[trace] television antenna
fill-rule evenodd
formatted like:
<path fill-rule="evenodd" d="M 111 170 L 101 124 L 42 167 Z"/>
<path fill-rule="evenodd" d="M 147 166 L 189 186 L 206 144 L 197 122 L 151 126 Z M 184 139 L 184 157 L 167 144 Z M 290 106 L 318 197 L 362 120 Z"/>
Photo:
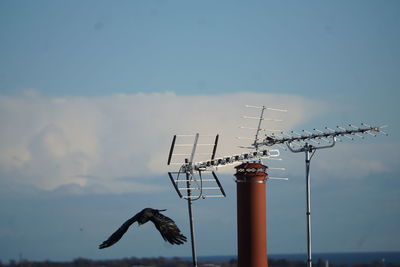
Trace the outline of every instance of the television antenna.
<path fill-rule="evenodd" d="M 264 112 L 266 109 L 270 110 L 287 112 L 283 110 L 268 108 L 263 106 L 261 109 L 261 116 L 255 118 L 259 120 L 256 130 L 255 138 L 252 144 L 251 152 L 215 158 L 219 135 L 215 136 L 214 142 L 207 142 L 203 143 L 199 142 L 200 136 L 198 132 L 194 135 L 174 135 L 168 157 L 167 165 L 176 165 L 180 166 L 177 172 L 167 172 L 175 190 L 180 198 L 187 200 L 190 225 L 191 238 L 192 258 L 193 266 L 197 266 L 197 260 L 195 242 L 194 219 L 192 208 L 192 202 L 201 199 L 226 197 L 223 187 L 214 171 L 217 167 L 231 165 L 240 162 L 260 161 L 264 158 L 277 159 L 280 154 L 279 149 L 269 149 L 259 150 L 257 143 L 260 140 L 259 136 L 262 129 L 261 124 L 264 119 Z M 195 157 L 200 155 L 210 157 L 210 159 L 196 162 Z M 200 147 L 213 148 L 205 152 L 197 152 Z M 287 180 L 287 178 L 270 177 L 267 179 Z M 211 173 L 211 178 L 203 178 L 204 173 Z M 214 136 L 205 135 L 201 137 L 209 138 Z M 253 108 L 261 108 L 254 106 L 246 106 Z M 254 117 L 244 117 L 252 119 Z M 183 138 L 185 142 L 180 142 Z M 172 161 L 173 158 L 178 161 Z M 275 168 L 279 170 L 284 168 Z"/>
<path fill-rule="evenodd" d="M 315 128 L 312 131 L 302 130 L 302 134 L 291 130 L 290 134 L 282 132 L 278 134 L 272 133 L 271 135 L 267 135 L 261 142 L 256 142 L 252 145 L 257 148 L 264 146 L 270 147 L 276 145 L 286 145 L 289 150 L 294 153 L 305 152 L 306 183 L 306 200 L 307 232 L 307 266 L 312 267 L 311 226 L 311 197 L 310 174 L 310 168 L 311 160 L 317 150 L 322 149 L 331 148 L 335 146 L 337 141 L 342 141 L 338 137 L 342 137 L 353 140 L 357 137 L 363 139 L 366 135 L 370 135 L 376 137 L 378 134 L 389 135 L 381 129 L 388 126 L 371 126 L 362 122 L 360 127 L 350 124 L 346 127 L 336 126 L 337 130 L 326 127 L 324 132 Z"/>
<path fill-rule="evenodd" d="M 238 139 L 253 140 L 250 146 L 240 146 L 240 148 L 250 149 L 252 150 L 259 151 L 260 146 L 259 144 L 263 139 L 261 136 L 262 132 L 272 134 L 283 131 L 280 129 L 276 129 L 273 127 L 263 128 L 262 122 L 265 121 L 280 123 L 284 121 L 283 119 L 279 118 L 274 118 L 276 116 L 264 117 L 267 112 L 275 114 L 278 112 L 281 113 L 285 113 L 289 111 L 285 109 L 272 108 L 265 106 L 245 105 L 246 108 L 252 108 L 250 109 L 260 110 L 260 116 L 243 116 L 244 119 L 253 120 L 257 120 L 258 122 L 257 128 L 245 126 L 240 126 L 239 129 L 255 130 L 255 134 L 254 139 L 249 138 L 245 137 L 237 137 Z M 269 165 L 268 169 L 271 170 L 285 171 L 287 169 L 280 167 L 270 167 Z M 273 177 L 269 176 L 268 179 L 277 180 L 288 180 L 288 178 L 277 177 Z M 280 155 L 279 148 L 273 151 L 276 155 Z M 287 149 L 283 146 L 279 144 L 276 146 L 281 149 L 285 150 Z M 271 159 L 279 161 L 283 159 L 277 157 L 269 158 Z"/>
<path fill-rule="evenodd" d="M 202 173 L 209 172 L 207 169 L 202 170 L 198 169 L 194 163 L 194 159 L 196 154 L 196 150 L 200 147 L 213 148 L 212 151 L 204 152 L 200 154 L 211 156 L 211 160 L 214 159 L 219 137 L 217 134 L 213 143 L 208 142 L 204 143 L 199 143 L 200 134 L 196 133 L 195 135 L 174 135 L 168 157 L 167 165 L 180 165 L 179 170 L 174 172 L 168 172 L 169 177 L 179 197 L 183 199 L 187 200 L 190 226 L 191 240 L 192 258 L 193 266 L 197 267 L 197 260 L 195 242 L 194 219 L 192 209 L 192 205 L 193 201 L 210 197 L 225 197 L 225 193 L 219 180 L 215 173 L 211 170 L 212 177 L 207 179 L 203 179 Z M 213 186 L 203 186 L 203 183 L 213 184 Z M 176 141 L 182 139 L 185 141 L 183 142 Z M 171 162 L 173 158 L 178 161 Z M 190 139 L 193 143 L 188 143 Z M 211 190 L 212 194 L 208 194 Z"/>

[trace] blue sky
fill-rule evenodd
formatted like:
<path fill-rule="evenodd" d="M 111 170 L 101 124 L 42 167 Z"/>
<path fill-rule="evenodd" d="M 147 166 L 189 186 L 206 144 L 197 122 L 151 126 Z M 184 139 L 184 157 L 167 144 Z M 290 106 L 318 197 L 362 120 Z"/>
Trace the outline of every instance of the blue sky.
<path fill-rule="evenodd" d="M 240 116 L 253 112 L 245 108 L 244 104 L 263 105 L 289 109 L 288 114 L 269 114 L 284 117 L 284 124 L 272 126 L 288 130 L 361 123 L 388 124 L 389 136 L 339 144 L 333 149 L 318 152 L 312 164 L 314 251 L 324 252 L 400 250 L 400 233 L 397 228 L 400 221 L 399 142 L 398 104 L 400 81 L 400 22 L 398 1 L 248 1 L 0 1 L 0 8 L 0 184 L 0 261 L 15 258 L 69 260 L 77 257 L 104 258 L 190 255 L 190 245 L 176 247 L 165 244 L 151 226 L 134 227 L 121 242 L 106 250 L 98 250 L 97 245 L 130 216 L 145 207 L 168 208 L 167 215 L 172 217 L 188 236 L 189 230 L 185 202 L 178 199 L 169 183 L 165 163 L 169 144 L 174 133 L 221 134 L 220 156 L 238 152 L 236 136 L 254 134 L 238 130 L 238 125 L 246 124 Z M 281 175 L 291 178 L 287 182 L 269 181 L 268 186 L 268 252 L 273 253 L 305 253 L 305 194 L 303 156 L 282 152 L 282 166 L 288 170 Z M 194 203 L 199 255 L 236 254 L 235 184 L 232 179 L 233 169 L 218 170 L 228 195 L 227 199 L 205 200 Z M 276 162 L 264 162 L 272 166 Z"/>

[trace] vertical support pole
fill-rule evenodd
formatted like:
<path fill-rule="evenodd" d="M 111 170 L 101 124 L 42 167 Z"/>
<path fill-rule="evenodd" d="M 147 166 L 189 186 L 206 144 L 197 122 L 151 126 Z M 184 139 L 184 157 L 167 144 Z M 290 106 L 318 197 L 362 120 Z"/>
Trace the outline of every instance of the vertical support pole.
<path fill-rule="evenodd" d="M 238 253 L 238 267 L 264 267 L 268 266 L 267 253 L 266 218 L 266 188 L 265 183 L 267 179 L 267 174 L 265 171 L 267 167 L 259 163 L 244 163 L 235 167 L 237 171 L 235 175 L 237 184 L 237 209 Z"/>
<path fill-rule="evenodd" d="M 192 150 L 191 154 L 190 159 L 185 159 L 185 165 L 189 167 L 190 168 L 186 170 L 187 190 L 188 211 L 189 215 L 190 225 L 191 239 L 192 257 L 193 267 L 197 267 L 197 260 L 195 244 L 195 237 L 194 222 L 192 210 L 192 205 L 191 186 L 191 182 L 193 178 L 193 161 L 195 154 L 199 137 L 199 133 L 196 133 Z"/>
<path fill-rule="evenodd" d="M 307 267 L 312 267 L 312 254 L 311 235 L 311 191 L 310 170 L 310 164 L 311 158 L 310 154 L 312 151 L 312 147 L 307 144 L 305 144 L 305 152 L 306 174 L 306 206 L 307 212 L 306 210 L 307 224 Z"/>
<path fill-rule="evenodd" d="M 317 147 L 310 145 L 307 143 L 299 149 L 293 149 L 290 142 L 287 143 L 287 146 L 291 152 L 297 153 L 301 152 L 305 152 L 306 174 L 306 197 L 307 205 L 306 209 L 307 209 L 306 213 L 307 221 L 307 267 L 312 267 L 312 257 L 311 234 L 311 192 L 310 171 L 310 167 L 311 159 L 316 151 L 318 149 L 322 149 L 334 147 L 336 143 L 336 138 L 334 135 L 332 138 L 332 143 L 328 145 L 324 146 L 317 146 Z"/>
<path fill-rule="evenodd" d="M 197 267 L 197 259 L 195 243 L 195 236 L 194 223 L 192 211 L 192 199 L 190 198 L 191 194 L 192 193 L 188 192 L 188 207 L 190 223 L 191 239 L 192 258 L 192 262 L 194 267 Z M 189 189 L 188 191 L 190 191 Z M 190 184 L 189 185 L 190 187 Z"/>
<path fill-rule="evenodd" d="M 190 226 L 191 242 L 192 258 L 192 262 L 194 267 L 197 267 L 197 260 L 195 242 L 195 237 L 194 220 L 192 210 L 192 206 L 191 189 L 191 183 L 192 175 L 191 173 L 187 171 L 186 174 L 186 184 L 188 189 L 187 190 L 187 195 L 188 209 Z M 185 159 L 185 163 L 188 163 L 188 159 Z"/>

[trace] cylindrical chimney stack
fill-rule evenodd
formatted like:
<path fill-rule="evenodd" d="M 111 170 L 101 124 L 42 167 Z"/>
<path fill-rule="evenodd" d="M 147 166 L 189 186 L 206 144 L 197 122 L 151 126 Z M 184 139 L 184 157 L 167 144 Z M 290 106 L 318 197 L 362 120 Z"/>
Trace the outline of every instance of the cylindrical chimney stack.
<path fill-rule="evenodd" d="M 237 197 L 237 220 L 238 242 L 238 267 L 264 267 L 268 266 L 267 253 L 266 218 L 266 188 L 265 184 L 267 179 L 266 166 L 259 163 L 243 163 L 236 167 Z"/>

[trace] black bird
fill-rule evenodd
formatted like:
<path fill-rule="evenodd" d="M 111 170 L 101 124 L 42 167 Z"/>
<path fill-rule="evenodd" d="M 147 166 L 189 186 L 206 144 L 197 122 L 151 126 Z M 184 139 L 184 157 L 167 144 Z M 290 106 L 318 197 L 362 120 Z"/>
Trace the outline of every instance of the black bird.
<path fill-rule="evenodd" d="M 182 245 L 186 241 L 186 237 L 182 234 L 177 226 L 173 220 L 168 217 L 163 215 L 159 212 L 166 210 L 160 210 L 149 208 L 145 208 L 134 216 L 121 225 L 119 229 L 114 232 L 106 241 L 99 245 L 99 249 L 102 249 L 111 246 L 121 239 L 121 238 L 132 224 L 137 221 L 139 225 L 143 224 L 151 220 L 162 236 L 164 240 L 172 244 Z"/>

